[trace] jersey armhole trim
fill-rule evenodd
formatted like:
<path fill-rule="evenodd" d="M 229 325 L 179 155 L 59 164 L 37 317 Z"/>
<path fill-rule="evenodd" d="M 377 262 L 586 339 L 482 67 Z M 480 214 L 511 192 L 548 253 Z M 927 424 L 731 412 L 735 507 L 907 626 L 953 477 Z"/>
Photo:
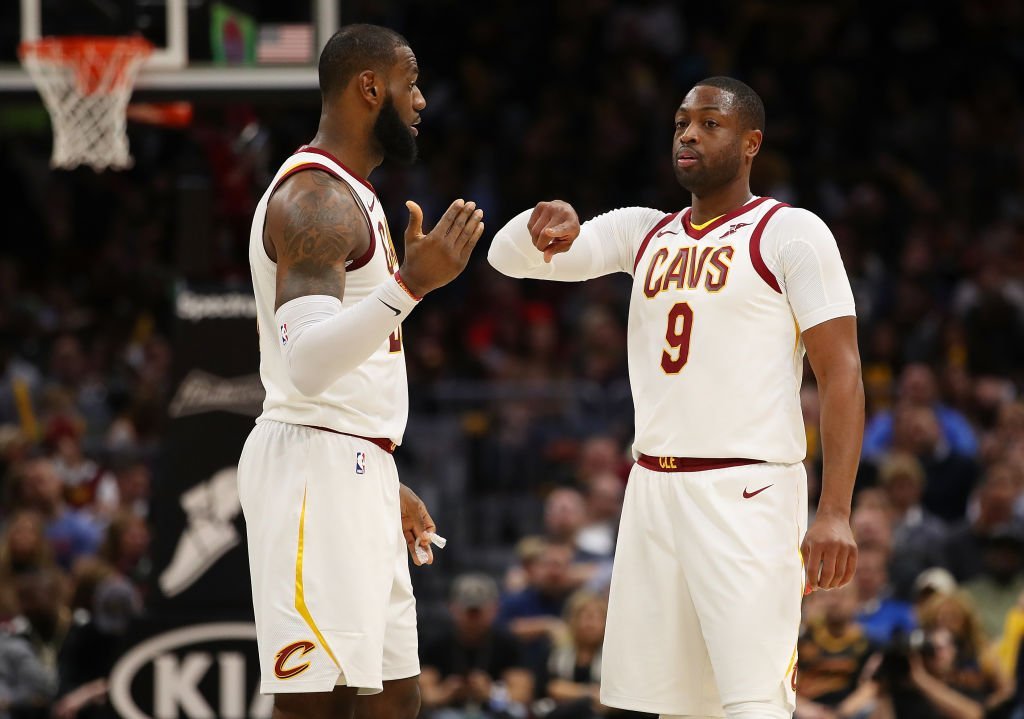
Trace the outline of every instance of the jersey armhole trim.
<path fill-rule="evenodd" d="M 788 204 L 780 202 L 767 211 L 757 224 L 750 238 L 749 253 L 753 267 L 762 280 L 777 293 L 782 294 L 782 290 L 776 277 L 767 266 L 761 254 L 761 239 L 768 222 L 777 211 L 784 207 L 789 207 Z"/>
<path fill-rule="evenodd" d="M 348 181 L 332 168 L 327 165 L 316 162 L 305 162 L 286 171 L 275 184 L 268 200 L 268 205 L 271 198 L 286 180 L 295 174 L 307 170 L 319 170 L 325 172 L 339 181 L 352 196 L 366 223 L 369 234 L 369 244 L 366 250 L 362 255 L 346 264 L 345 271 L 349 272 L 365 266 L 372 259 L 377 244 L 369 215 Z M 267 254 L 265 244 L 261 243 L 264 255 L 270 261 L 276 263 Z"/>
<path fill-rule="evenodd" d="M 676 217 L 678 216 L 679 212 L 666 215 L 646 234 L 637 252 L 634 263 L 633 272 L 635 274 L 640 261 L 649 243 L 656 233 L 664 227 Z"/>

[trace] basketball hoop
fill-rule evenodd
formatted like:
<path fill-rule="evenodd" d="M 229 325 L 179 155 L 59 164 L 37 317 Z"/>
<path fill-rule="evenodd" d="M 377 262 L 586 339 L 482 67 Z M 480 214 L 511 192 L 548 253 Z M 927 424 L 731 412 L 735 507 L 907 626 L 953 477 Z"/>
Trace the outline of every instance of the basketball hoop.
<path fill-rule="evenodd" d="M 86 164 L 98 171 L 108 168 L 125 169 L 132 165 L 126 130 L 126 109 L 138 71 L 153 49 L 151 43 L 139 37 L 49 37 L 22 43 L 19 48 L 20 61 L 34 81 L 51 117 L 54 137 L 51 167 L 69 169 Z"/>

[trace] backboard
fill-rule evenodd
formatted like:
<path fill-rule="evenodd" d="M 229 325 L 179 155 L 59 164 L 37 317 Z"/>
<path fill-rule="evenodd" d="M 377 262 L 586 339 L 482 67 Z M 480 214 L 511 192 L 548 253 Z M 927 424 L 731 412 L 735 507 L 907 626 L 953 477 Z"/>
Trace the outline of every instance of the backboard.
<path fill-rule="evenodd" d="M 340 23 L 340 0 L 63 0 L 22 0 L 0 4 L 0 92 L 34 91 L 34 85 L 17 63 L 17 44 L 49 35 L 142 35 L 156 47 L 136 81 L 136 89 L 159 91 L 237 91 L 312 90 L 317 88 L 316 62 L 321 48 Z"/>

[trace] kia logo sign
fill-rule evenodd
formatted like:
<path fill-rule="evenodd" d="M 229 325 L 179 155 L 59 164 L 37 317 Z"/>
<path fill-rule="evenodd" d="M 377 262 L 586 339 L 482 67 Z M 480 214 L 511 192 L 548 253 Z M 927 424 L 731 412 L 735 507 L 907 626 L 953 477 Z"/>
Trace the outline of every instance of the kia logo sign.
<path fill-rule="evenodd" d="M 110 676 L 110 700 L 119 717 L 129 719 L 270 719 L 272 708 L 272 696 L 258 694 L 259 672 L 254 623 L 226 622 L 194 625 L 159 634 L 136 645 L 118 661 Z"/>

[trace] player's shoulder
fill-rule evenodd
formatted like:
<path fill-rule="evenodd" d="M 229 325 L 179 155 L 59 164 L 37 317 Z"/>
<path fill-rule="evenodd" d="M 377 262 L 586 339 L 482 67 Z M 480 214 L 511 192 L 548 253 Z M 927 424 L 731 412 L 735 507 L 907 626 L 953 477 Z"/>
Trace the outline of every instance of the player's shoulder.
<path fill-rule="evenodd" d="M 287 177 L 271 196 L 268 202 L 264 231 L 264 242 L 271 259 L 277 262 L 301 249 L 308 240 L 326 247 L 334 247 L 338 253 L 352 259 L 364 256 L 368 248 L 373 248 L 373 238 L 366 209 L 345 182 L 318 168 L 306 168 Z"/>
<path fill-rule="evenodd" d="M 815 245 L 823 243 L 835 245 L 836 240 L 825 221 L 809 210 L 799 207 L 793 207 L 789 205 L 779 204 L 764 228 L 764 235 L 762 242 L 767 252 L 770 247 L 781 248 L 793 242 L 802 241 Z"/>
<path fill-rule="evenodd" d="M 345 182 L 327 169 L 315 166 L 299 165 L 280 178 L 270 198 L 270 205 L 287 206 L 298 201 L 329 201 L 337 203 L 341 206 L 351 205 L 355 207 L 359 201 Z"/>
<path fill-rule="evenodd" d="M 365 218 L 366 212 L 362 202 L 345 181 L 325 170 L 310 166 L 285 177 L 271 196 L 268 203 L 268 220 L 269 224 L 299 222 L 307 224 L 347 225 L 357 233 L 364 232 L 367 224 Z"/>
<path fill-rule="evenodd" d="M 777 203 L 777 208 L 765 229 L 766 239 L 770 237 L 780 240 L 792 240 L 797 239 L 834 241 L 832 233 L 825 222 L 811 210 L 782 203 Z"/>

